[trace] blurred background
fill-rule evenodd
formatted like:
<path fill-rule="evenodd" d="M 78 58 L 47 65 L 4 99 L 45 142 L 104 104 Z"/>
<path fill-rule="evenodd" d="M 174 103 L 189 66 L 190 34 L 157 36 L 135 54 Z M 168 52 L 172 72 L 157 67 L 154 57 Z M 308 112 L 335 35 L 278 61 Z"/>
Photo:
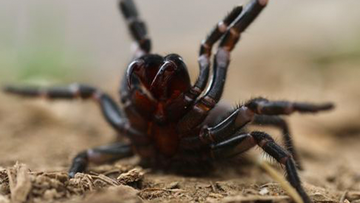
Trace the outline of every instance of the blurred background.
<path fill-rule="evenodd" d="M 359 162 L 355 160 L 356 150 L 360 145 L 359 139 L 360 131 L 360 11 L 360 0 L 320 0 L 314 1 L 274 0 L 244 34 L 231 56 L 232 60 L 223 99 L 235 104 L 256 96 L 264 96 L 270 99 L 285 99 L 293 101 L 334 102 L 337 107 L 335 111 L 314 116 L 295 115 L 290 119 L 294 134 L 294 139 L 307 163 L 308 172 L 306 181 L 319 184 L 327 184 L 315 172 L 329 160 L 333 160 L 334 173 L 340 171 L 339 166 L 351 166 L 349 170 L 360 171 Z M 117 97 L 117 88 L 127 64 L 132 57 L 130 50 L 131 41 L 124 22 L 118 10 L 117 1 L 73 0 L 54 1 L 44 0 L 0 0 L 0 83 L 65 84 L 76 82 L 88 83 L 101 88 Z M 27 101 L 2 94 L 0 112 L 0 144 L 1 166 L 10 166 L 17 160 L 24 162 L 37 169 L 63 169 L 67 167 L 72 156 L 82 149 L 108 142 L 113 138 L 113 131 L 107 127 L 96 107 L 90 102 L 59 102 Z M 200 43 L 218 21 L 235 5 L 246 3 L 242 0 L 229 0 L 225 1 L 205 0 L 192 1 L 188 0 L 137 0 L 137 5 L 142 17 L 146 21 L 153 44 L 153 51 L 160 54 L 179 53 L 187 63 L 193 82 L 198 73 L 197 58 Z"/>
<path fill-rule="evenodd" d="M 2 79 L 9 82 L 28 80 L 39 78 L 61 82 L 83 81 L 90 82 L 97 80 L 104 82 L 103 78 L 118 80 L 131 57 L 130 48 L 131 41 L 115 0 L 103 2 L 98 1 L 80 0 L 76 1 L 16 0 L 9 1 L 1 0 L 0 17 L 0 63 Z M 233 63 L 229 73 L 241 72 L 228 79 L 236 82 L 237 87 L 245 87 L 246 78 L 260 78 L 257 82 L 264 81 L 265 77 L 277 83 L 285 83 L 282 88 L 286 88 L 292 80 L 277 70 L 287 67 L 284 71 L 297 78 L 304 76 L 306 72 L 313 72 L 313 78 L 307 78 L 297 85 L 302 86 L 314 81 L 319 88 L 324 84 L 324 70 L 334 69 L 339 72 L 343 65 L 334 67 L 334 63 L 356 63 L 360 52 L 360 25 L 358 8 L 360 2 L 353 0 L 336 1 L 332 0 L 304 1 L 277 0 L 271 3 L 259 19 L 243 36 L 242 40 L 232 55 Z M 142 17 L 146 20 L 153 43 L 153 51 L 160 54 L 177 53 L 183 56 L 195 78 L 197 72 L 197 55 L 200 42 L 215 24 L 220 19 L 235 5 L 245 3 L 245 1 L 231 0 L 220 2 L 214 0 L 184 1 L 177 0 L 169 2 L 163 0 L 137 1 Z M 253 83 L 261 89 L 266 88 L 265 84 Z M 300 73 L 296 72 L 295 66 L 301 66 Z M 249 70 L 256 72 L 248 75 Z M 240 97 L 245 90 L 238 93 Z M 262 94 L 267 92 L 253 92 Z"/>

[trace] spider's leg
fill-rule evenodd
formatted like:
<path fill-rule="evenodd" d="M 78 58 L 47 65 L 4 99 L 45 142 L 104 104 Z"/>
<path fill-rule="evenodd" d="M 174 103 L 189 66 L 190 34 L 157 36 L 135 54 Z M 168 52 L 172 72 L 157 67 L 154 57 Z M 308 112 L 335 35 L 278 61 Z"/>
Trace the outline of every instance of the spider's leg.
<path fill-rule="evenodd" d="M 87 85 L 77 84 L 72 84 L 71 86 L 65 87 L 40 88 L 36 87 L 22 87 L 8 86 L 3 89 L 7 93 L 14 94 L 26 97 L 37 97 L 44 98 L 52 100 L 65 99 L 78 99 L 76 98 L 85 99 L 92 99 L 99 104 L 106 119 L 114 128 L 119 130 L 124 124 L 127 120 L 115 102 L 108 94 L 104 93 L 96 88 Z"/>
<path fill-rule="evenodd" d="M 287 115 L 291 114 L 295 112 L 306 113 L 315 113 L 319 111 L 323 111 L 332 109 L 333 105 L 329 103 L 321 104 L 302 103 L 281 101 L 269 101 L 265 99 L 261 98 L 250 100 L 250 101 L 243 106 L 241 106 L 233 111 L 224 121 L 213 127 L 204 128 L 199 137 L 204 141 L 208 142 L 212 140 L 221 141 L 225 139 L 230 135 L 234 133 L 253 120 L 256 115 Z"/>
<path fill-rule="evenodd" d="M 330 110 L 334 108 L 334 105 L 331 103 L 316 104 L 299 102 L 277 101 L 270 101 L 266 99 L 262 98 L 256 98 L 247 102 L 245 105 L 247 107 L 255 113 L 259 115 L 289 115 L 295 112 L 304 113 L 317 113 L 317 112 Z"/>
<path fill-rule="evenodd" d="M 119 5 L 121 11 L 128 25 L 128 29 L 129 29 L 131 35 L 135 41 L 137 45 L 137 49 L 134 54 L 136 59 L 137 58 L 138 58 L 145 54 L 148 54 L 151 50 L 151 41 L 148 36 L 147 29 L 145 24 L 139 17 L 139 15 L 137 9 L 133 0 L 120 0 Z"/>
<path fill-rule="evenodd" d="M 45 98 L 53 100 L 58 99 L 74 99 L 78 98 L 83 99 L 92 99 L 98 103 L 101 108 L 103 114 L 108 123 L 116 130 L 120 133 L 128 136 L 132 139 L 143 139 L 141 133 L 134 129 L 129 125 L 128 121 L 123 113 L 113 99 L 107 94 L 93 87 L 86 85 L 77 84 L 73 84 L 67 87 L 40 88 L 36 87 L 22 87 L 8 86 L 3 89 L 7 93 L 18 95 L 26 97 L 36 97 Z"/>
<path fill-rule="evenodd" d="M 207 127 L 203 128 L 199 135 L 195 137 L 185 137 L 181 140 L 180 145 L 185 148 L 193 148 L 205 145 L 209 143 L 222 141 L 228 138 L 254 119 L 255 115 L 287 115 L 291 114 L 295 112 L 306 113 L 315 113 L 321 111 L 329 110 L 333 108 L 333 105 L 329 103 L 323 104 L 297 103 L 288 102 L 284 101 L 269 101 L 265 99 L 261 98 L 250 100 L 250 101 L 243 106 L 237 108 L 226 118 L 221 122 L 215 126 L 211 127 Z"/>
<path fill-rule="evenodd" d="M 184 93 L 179 96 L 174 103 L 177 105 L 172 108 L 176 109 L 182 109 L 186 108 L 194 102 L 197 98 L 204 90 L 208 81 L 210 69 L 210 60 L 212 48 L 215 43 L 224 35 L 233 21 L 239 16 L 242 11 L 243 6 L 236 6 L 223 20 L 219 22 L 207 37 L 201 44 L 198 60 L 199 66 L 200 72 L 199 70 L 199 75 L 194 85 L 188 91 Z"/>
<path fill-rule="evenodd" d="M 219 143 L 212 144 L 212 154 L 213 158 L 218 159 L 222 159 L 228 157 L 232 157 L 237 155 L 249 149 L 257 144 L 260 147 L 268 154 L 281 164 L 285 166 L 285 169 L 287 174 L 287 178 L 290 183 L 297 191 L 301 197 L 303 201 L 307 203 L 312 201 L 310 199 L 302 187 L 300 179 L 297 172 L 296 165 L 290 153 L 275 142 L 273 138 L 269 135 L 263 132 L 252 132 L 248 134 L 241 134 Z"/>
<path fill-rule="evenodd" d="M 253 120 L 252 124 L 262 126 L 269 126 L 277 128 L 281 130 L 285 148 L 291 153 L 293 157 L 297 164 L 297 168 L 300 170 L 304 169 L 303 168 L 301 162 L 296 151 L 295 147 L 293 143 L 291 133 L 288 124 L 285 119 L 278 116 L 277 116 L 256 115 Z"/>
<path fill-rule="evenodd" d="M 226 140 L 237 132 L 247 124 L 252 121 L 255 115 L 251 110 L 246 107 L 242 106 L 237 108 L 227 117 L 221 122 L 214 126 L 208 127 L 204 127 L 200 132 L 199 136 L 187 137 L 183 137 L 180 141 L 180 146 L 187 149 L 196 148 L 200 147 L 205 146 L 211 143 L 217 143 Z"/>
<path fill-rule="evenodd" d="M 193 96 L 198 97 L 203 90 L 205 89 L 208 79 L 210 64 L 210 59 L 213 46 L 228 30 L 230 26 L 234 21 L 241 13 L 244 7 L 240 6 L 236 6 L 223 20 L 219 22 L 211 32 L 201 44 L 198 60 L 199 65 L 200 69 L 200 73 L 192 89 Z"/>
<path fill-rule="evenodd" d="M 256 144 L 252 136 L 248 133 L 235 133 L 232 137 L 223 141 L 219 142 L 209 143 L 211 147 L 211 152 L 210 156 L 215 160 L 221 160 L 221 159 L 233 157 L 237 155 L 247 151 L 257 145 Z"/>
<path fill-rule="evenodd" d="M 226 32 L 220 43 L 219 47 L 215 56 L 213 68 L 214 70 L 213 77 L 209 88 L 205 94 L 194 104 L 190 110 L 181 120 L 178 125 L 178 129 L 181 134 L 185 134 L 193 129 L 204 121 L 209 112 L 216 104 L 220 99 L 225 85 L 227 69 L 229 65 L 230 59 L 230 51 L 232 50 L 239 39 L 241 34 L 255 19 L 266 5 L 268 0 L 252 0 L 244 9 L 241 13 L 232 24 L 232 25 Z"/>
<path fill-rule="evenodd" d="M 84 151 L 76 155 L 77 156 L 73 159 L 72 164 L 69 170 L 69 175 L 72 179 L 73 178 L 77 172 L 83 172 L 85 171 L 88 164 L 91 163 L 97 164 L 101 164 L 118 160 L 124 158 L 132 156 L 134 154 L 130 145 L 122 143 L 115 143 L 109 145 L 98 147 Z"/>

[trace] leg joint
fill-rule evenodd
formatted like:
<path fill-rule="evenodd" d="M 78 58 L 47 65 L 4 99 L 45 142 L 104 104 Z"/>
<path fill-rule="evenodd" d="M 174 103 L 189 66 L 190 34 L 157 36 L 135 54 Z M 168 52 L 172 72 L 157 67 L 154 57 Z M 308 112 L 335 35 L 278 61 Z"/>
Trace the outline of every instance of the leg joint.
<path fill-rule="evenodd" d="M 275 159 L 282 164 L 286 164 L 285 163 L 289 158 L 291 158 L 291 154 L 275 142 L 273 138 L 269 135 L 263 132 L 256 132 L 256 131 L 251 133 L 257 143 L 264 151 Z"/>

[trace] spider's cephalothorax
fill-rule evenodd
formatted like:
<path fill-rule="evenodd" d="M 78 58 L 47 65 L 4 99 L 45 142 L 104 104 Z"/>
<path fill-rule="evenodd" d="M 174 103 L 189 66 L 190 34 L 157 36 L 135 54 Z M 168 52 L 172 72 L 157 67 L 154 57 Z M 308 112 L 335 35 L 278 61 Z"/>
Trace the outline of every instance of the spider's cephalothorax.
<path fill-rule="evenodd" d="M 177 151 L 180 135 L 176 129 L 176 125 L 185 112 L 184 109 L 179 111 L 178 100 L 184 96 L 182 95 L 191 89 L 190 79 L 186 67 L 180 56 L 173 54 L 163 57 L 152 54 L 147 54 L 137 59 L 129 65 L 121 90 L 121 99 L 124 105 L 125 113 L 130 116 L 128 118 L 133 127 L 145 134 L 147 139 L 152 139 L 152 141 L 148 140 L 148 144 L 154 145 L 160 155 L 164 155 L 169 157 L 174 155 Z M 150 152 L 146 151 L 143 156 L 148 156 Z"/>
<path fill-rule="evenodd" d="M 89 163 L 99 164 L 138 154 L 144 163 L 148 163 L 151 167 L 173 168 L 187 170 L 193 167 L 208 170 L 212 163 L 218 159 L 231 158 L 252 148 L 258 146 L 284 166 L 287 173 L 288 180 L 300 194 L 305 203 L 311 201 L 303 189 L 296 169 L 302 169 L 291 139 L 287 123 L 280 115 L 288 115 L 294 112 L 307 113 L 313 113 L 330 109 L 334 106 L 330 103 L 317 105 L 313 104 L 282 101 L 272 101 L 262 98 L 255 98 L 233 109 L 218 103 L 223 91 L 230 59 L 230 53 L 240 38 L 241 34 L 253 21 L 265 7 L 268 0 L 251 0 L 247 7 L 236 6 L 223 20 L 219 22 L 208 36 L 201 44 L 198 63 L 200 68 L 199 77 L 192 86 L 186 66 L 181 57 L 175 54 L 170 54 L 164 57 L 150 53 L 151 45 L 144 22 L 140 19 L 135 6 L 132 0 L 120 0 L 120 8 L 128 24 L 130 32 L 138 47 L 134 54 L 134 59 L 129 65 L 121 84 L 120 93 L 122 105 L 121 109 L 109 95 L 91 86 L 75 84 L 69 87 L 42 89 L 31 87 L 20 88 L 12 86 L 5 87 L 5 92 L 31 97 L 43 96 L 52 99 L 71 99 L 75 98 L 92 99 L 99 103 L 105 118 L 109 123 L 120 135 L 125 136 L 129 139 L 129 143 L 118 142 L 79 153 L 74 159 L 68 175 L 72 177 L 78 172 L 83 172 Z M 243 128 L 247 125 L 266 125 L 276 127 L 283 131 L 285 149 L 277 144 L 271 136 L 264 132 L 248 132 Z M 212 47 L 219 40 L 219 45 L 214 57 L 212 67 L 210 62 Z M 204 93 L 208 80 L 211 67 L 213 72 L 209 86 Z"/>

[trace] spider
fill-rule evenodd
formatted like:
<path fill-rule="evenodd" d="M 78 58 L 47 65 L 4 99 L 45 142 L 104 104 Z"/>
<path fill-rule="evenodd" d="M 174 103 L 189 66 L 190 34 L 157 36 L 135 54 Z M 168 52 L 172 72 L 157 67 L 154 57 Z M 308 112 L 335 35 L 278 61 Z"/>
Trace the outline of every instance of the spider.
<path fill-rule="evenodd" d="M 198 60 L 200 69 L 198 78 L 192 86 L 186 66 L 180 55 L 170 54 L 164 57 L 150 52 L 151 44 L 145 24 L 139 16 L 133 0 L 119 0 L 119 6 L 126 21 L 132 37 L 137 45 L 132 62 L 128 66 L 120 87 L 121 109 L 109 95 L 96 88 L 87 85 L 75 84 L 65 87 L 45 88 L 8 86 L 4 88 L 5 92 L 28 97 L 44 97 L 50 99 L 92 99 L 98 103 L 107 122 L 120 134 L 128 138 L 129 143 L 119 142 L 87 150 L 80 153 L 74 158 L 68 174 L 72 177 L 79 172 L 84 172 L 89 163 L 99 164 L 132 156 L 136 154 L 140 156 L 142 163 L 152 167 L 187 172 L 195 168 L 207 171 L 220 159 L 232 158 L 256 146 L 261 148 L 278 162 L 283 165 L 286 171 L 288 181 L 298 191 L 304 202 L 312 202 L 303 188 L 297 171 L 301 166 L 296 152 L 292 142 L 287 123 L 280 115 L 290 115 L 295 112 L 306 113 L 313 113 L 333 109 L 332 103 L 316 104 L 281 101 L 270 101 L 264 98 L 254 98 L 233 109 L 219 102 L 225 85 L 227 71 L 230 61 L 230 54 L 240 38 L 241 34 L 256 18 L 267 4 L 269 0 L 251 0 L 245 7 L 237 6 L 222 20 L 215 27 L 201 44 Z M 265 132 L 254 131 L 249 132 L 244 129 L 248 125 L 266 125 L 276 127 L 282 130 L 285 148 L 276 143 L 272 137 Z M 219 45 L 213 60 L 213 65 L 210 64 L 212 48 L 219 40 Z M 211 82 L 207 85 L 211 66 L 212 70 Z"/>

